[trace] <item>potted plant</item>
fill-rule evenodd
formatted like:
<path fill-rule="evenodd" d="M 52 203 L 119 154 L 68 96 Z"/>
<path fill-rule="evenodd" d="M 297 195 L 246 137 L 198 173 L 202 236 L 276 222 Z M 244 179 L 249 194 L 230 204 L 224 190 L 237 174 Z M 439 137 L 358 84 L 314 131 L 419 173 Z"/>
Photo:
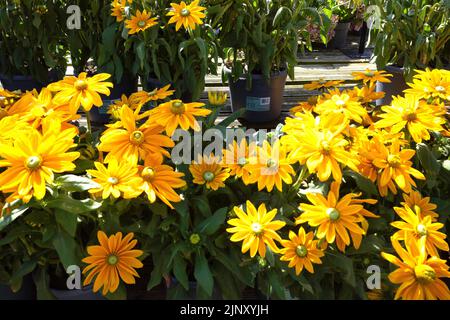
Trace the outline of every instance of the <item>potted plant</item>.
<path fill-rule="evenodd" d="M 60 26 L 66 26 L 66 17 L 60 9 L 64 3 L 58 0 L 49 2 L 21 1 L 3 1 L 0 5 L 0 81 L 5 89 L 12 90 L 19 89 L 23 91 L 42 87 L 51 82 L 61 78 L 65 74 L 67 49 L 64 29 Z"/>
<path fill-rule="evenodd" d="M 380 101 L 379 104 L 389 104 L 392 96 L 397 95 L 407 88 L 406 82 L 412 79 L 415 69 L 436 68 L 442 67 L 449 63 L 448 44 L 450 37 L 450 5 L 448 1 L 409 0 L 401 1 L 383 1 L 375 0 L 375 4 L 379 8 L 375 11 L 374 20 L 380 22 L 375 24 L 372 33 L 372 41 L 374 45 L 374 58 L 379 70 L 385 69 L 394 76 L 391 83 L 386 84 L 378 83 L 378 90 L 386 92 L 386 98 Z"/>
<path fill-rule="evenodd" d="M 297 63 L 298 41 L 300 31 L 306 24 L 306 15 L 311 16 L 311 10 L 301 1 L 255 1 L 251 2 L 242 0 L 236 1 L 213 1 L 209 12 L 213 27 L 219 30 L 218 36 L 224 63 L 223 70 L 224 80 L 228 80 L 231 94 L 232 108 L 235 111 L 245 107 L 245 120 L 255 123 L 273 122 L 279 118 L 283 101 L 283 94 L 287 76 L 294 78 L 294 67 Z"/>
<path fill-rule="evenodd" d="M 100 108 L 94 108 L 91 113 L 91 117 L 93 122 L 101 125 L 107 123 L 109 118 L 108 112 L 109 106 L 117 100 L 121 100 L 122 95 L 128 96 L 137 91 L 138 81 L 138 76 L 136 71 L 132 67 L 133 56 L 128 52 L 126 52 L 125 43 L 119 27 L 125 18 L 125 15 L 128 10 L 128 1 L 117 1 L 99 0 L 97 1 L 76 1 L 69 3 L 79 5 L 82 13 L 82 29 L 67 30 L 68 38 L 68 43 L 71 53 L 71 58 L 75 75 L 77 75 L 82 72 L 86 72 L 91 75 L 98 73 L 107 73 L 112 75 L 110 80 L 114 85 L 108 98 L 103 95 L 103 106 Z"/>
<path fill-rule="evenodd" d="M 207 74 L 217 74 L 218 54 L 215 42 L 215 32 L 205 20 L 207 7 L 203 6 L 206 1 L 195 1 L 170 4 L 166 1 L 160 0 L 147 3 L 133 2 L 129 7 L 120 27 L 121 32 L 125 40 L 124 48 L 127 54 L 131 55 L 131 70 L 140 75 L 144 90 L 150 93 L 154 90 L 169 85 L 175 92 L 175 97 L 187 102 L 196 101 L 203 92 L 205 85 L 205 78 Z"/>

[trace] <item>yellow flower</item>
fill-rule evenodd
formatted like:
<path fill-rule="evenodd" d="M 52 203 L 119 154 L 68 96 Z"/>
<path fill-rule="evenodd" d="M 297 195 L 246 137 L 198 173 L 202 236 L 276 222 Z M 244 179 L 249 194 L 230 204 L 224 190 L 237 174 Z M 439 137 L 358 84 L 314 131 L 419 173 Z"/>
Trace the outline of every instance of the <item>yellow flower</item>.
<path fill-rule="evenodd" d="M 124 95 L 122 95 L 120 100 L 119 100 L 114 101 L 114 103 L 110 104 L 108 108 L 107 114 L 110 114 L 114 120 L 120 120 L 123 106 L 127 105 L 133 109 L 134 109 L 130 103 L 129 99 Z"/>
<path fill-rule="evenodd" d="M 124 19 L 125 13 L 125 9 L 127 2 L 127 0 L 113 0 L 113 2 L 111 4 L 111 16 L 116 17 L 116 21 L 118 22 L 122 22 Z"/>
<path fill-rule="evenodd" d="M 346 92 L 340 92 L 338 90 L 334 91 L 330 91 L 330 93 L 325 95 L 323 99 L 315 106 L 314 111 L 319 114 L 323 115 L 327 115 L 328 113 L 335 112 L 343 113 L 346 117 L 358 123 L 362 123 L 364 118 L 366 118 L 368 115 L 366 110 L 356 98 L 352 97 Z"/>
<path fill-rule="evenodd" d="M 234 139 L 232 144 L 229 145 L 227 149 L 223 151 L 223 158 L 224 164 L 230 171 L 230 176 L 235 176 L 242 179 L 245 184 L 250 184 L 250 177 L 251 173 L 248 166 L 249 160 L 256 152 L 256 145 L 252 143 L 250 147 L 244 137 L 239 144 Z"/>
<path fill-rule="evenodd" d="M 54 122 L 47 126 L 43 127 L 42 134 L 35 129 L 31 129 L 22 133 L 19 132 L 12 145 L 2 145 L 0 149 L 0 167 L 8 168 L 0 174 L 0 191 L 5 191 L 10 192 L 15 189 L 19 198 L 24 198 L 25 202 L 33 196 L 39 200 L 43 199 L 46 193 L 46 183 L 51 184 L 54 179 L 54 173 L 61 173 L 74 170 L 76 165 L 72 163 L 81 155 L 77 152 L 67 152 L 76 146 L 73 139 L 77 133 L 75 129 L 70 129 L 61 131 L 61 126 L 59 122 Z"/>
<path fill-rule="evenodd" d="M 223 106 L 227 102 L 228 96 L 226 92 L 222 91 L 208 91 L 208 100 L 210 105 L 213 106 Z"/>
<path fill-rule="evenodd" d="M 134 93 L 130 96 L 130 104 L 135 105 L 142 105 L 150 101 L 164 100 L 168 97 L 172 96 L 175 91 L 173 90 L 169 90 L 170 86 L 171 85 L 168 85 L 162 88 L 157 88 L 149 92 L 143 91 L 138 92 Z"/>
<path fill-rule="evenodd" d="M 164 127 L 168 135 L 172 136 L 176 129 L 180 127 L 184 130 L 194 129 L 195 131 L 199 131 L 200 127 L 195 117 L 204 117 L 210 114 L 212 111 L 205 108 L 201 108 L 205 105 L 202 103 L 184 103 L 180 100 L 174 100 L 162 104 L 150 111 L 151 112 L 149 121 L 155 122 Z"/>
<path fill-rule="evenodd" d="M 139 159 L 144 159 L 148 156 L 153 156 L 162 162 L 163 156 L 170 157 L 169 152 L 163 148 L 168 147 L 174 147 L 174 142 L 168 137 L 161 134 L 163 128 L 157 125 L 149 125 L 145 124 L 139 127 L 136 124 L 133 111 L 128 106 L 124 106 L 122 112 L 121 119 L 121 123 L 124 128 L 111 128 L 103 134 L 100 140 L 99 151 L 109 152 L 105 159 L 106 164 L 114 158 L 119 160 L 125 160 L 136 165 Z"/>
<path fill-rule="evenodd" d="M 94 104 L 97 108 L 103 105 L 103 103 L 99 93 L 105 95 L 110 95 L 110 91 L 108 88 L 113 87 L 112 82 L 103 82 L 111 76 L 105 73 L 95 75 L 95 76 L 88 78 L 86 73 L 82 72 L 78 77 L 72 76 L 67 76 L 62 80 L 58 82 L 50 84 L 48 87 L 52 92 L 58 92 L 54 98 L 54 103 L 58 105 L 63 105 L 70 102 L 70 112 L 76 114 L 81 105 L 85 111 L 89 111 Z"/>
<path fill-rule="evenodd" d="M 428 99 L 433 98 L 441 98 L 439 99 L 450 101 L 450 71 L 437 69 L 431 70 L 427 67 L 425 71 L 419 70 L 414 70 L 418 73 L 414 76 L 413 83 L 407 83 L 411 88 L 405 90 L 405 93 L 413 94 L 419 98 Z"/>
<path fill-rule="evenodd" d="M 137 240 L 132 240 L 135 234 L 129 233 L 123 239 L 121 231 L 109 237 L 102 231 L 98 231 L 97 236 L 100 245 L 90 246 L 87 249 L 89 256 L 81 260 L 85 263 L 90 264 L 83 270 L 83 274 L 89 273 L 84 282 L 85 286 L 89 285 L 95 277 L 93 291 L 98 292 L 103 286 L 102 294 L 105 295 L 116 291 L 120 283 L 120 279 L 127 284 L 135 284 L 135 277 L 140 277 L 135 269 L 142 268 L 143 264 L 137 258 L 143 255 L 143 251 L 134 249 L 137 244 Z"/>
<path fill-rule="evenodd" d="M 107 199 L 111 194 L 114 198 L 118 198 L 122 196 L 126 199 L 136 198 L 142 192 L 140 189 L 144 181 L 138 176 L 138 168 L 124 160 L 119 163 L 116 159 L 112 159 L 108 164 L 108 168 L 99 162 L 95 162 L 94 164 L 97 170 L 85 170 L 91 176 L 95 178 L 92 180 L 100 186 L 90 189 L 89 192 L 94 194 L 101 193 L 103 199 Z"/>
<path fill-rule="evenodd" d="M 350 193 L 346 194 L 342 199 L 339 199 L 339 184 L 334 181 L 326 199 L 322 194 L 316 193 L 311 193 L 305 194 L 312 205 L 301 203 L 300 208 L 303 212 L 296 220 L 297 224 L 308 222 L 311 227 L 317 227 L 317 238 L 325 238 L 328 243 L 332 243 L 339 238 L 339 249 L 344 252 L 345 246 L 349 246 L 351 240 L 350 236 L 357 235 L 364 235 L 365 232 L 358 223 L 362 220 L 361 215 L 364 208 L 361 204 L 357 203 L 354 198 L 358 197 L 358 194 Z"/>
<path fill-rule="evenodd" d="M 205 156 L 201 157 L 198 161 L 199 162 L 195 161 L 188 167 L 194 179 L 193 183 L 201 185 L 205 185 L 207 189 L 217 190 L 220 188 L 225 186 L 224 181 L 230 176 L 229 169 L 220 163 L 219 159 L 212 155 L 210 156 Z"/>
<path fill-rule="evenodd" d="M 266 245 L 268 245 L 272 252 L 277 253 L 279 249 L 273 240 L 280 241 L 283 239 L 275 232 L 285 226 L 285 222 L 278 220 L 274 220 L 277 213 L 277 209 L 274 209 L 268 212 L 264 203 L 259 206 L 257 210 L 253 204 L 248 200 L 246 203 L 246 213 L 240 207 L 234 207 L 234 212 L 238 218 L 229 219 L 228 223 L 233 227 L 227 229 L 226 231 L 233 234 L 230 239 L 233 242 L 238 242 L 243 241 L 242 248 L 242 253 L 245 253 L 250 250 L 250 256 L 254 257 L 258 251 L 260 256 L 264 258 L 266 253 Z"/>
<path fill-rule="evenodd" d="M 399 230 L 393 235 L 393 239 L 404 240 L 408 245 L 410 241 L 418 241 L 422 238 L 426 238 L 425 247 L 429 255 L 434 256 L 439 256 L 437 248 L 445 251 L 449 251 L 449 247 L 445 240 L 446 236 L 445 234 L 437 231 L 445 226 L 441 223 L 432 223 L 431 216 L 427 216 L 422 219 L 420 216 L 420 210 L 415 212 L 407 205 L 403 207 L 394 207 L 395 212 L 405 221 L 395 221 L 390 224 Z"/>
<path fill-rule="evenodd" d="M 249 158 L 249 163 L 245 165 L 246 169 L 251 173 L 248 183 L 257 183 L 260 191 L 266 188 L 268 192 L 271 192 L 275 186 L 279 191 L 282 191 L 283 182 L 289 185 L 293 183 L 292 176 L 296 174 L 291 165 L 293 161 L 287 157 L 285 147 L 281 146 L 279 140 L 278 140 L 271 146 L 268 141 L 264 141 L 262 147 L 257 147 L 255 155 Z"/>
<path fill-rule="evenodd" d="M 151 17 L 151 12 L 148 12 L 144 9 L 143 11 L 137 10 L 136 15 L 132 15 L 131 18 L 126 20 L 125 23 L 126 28 L 129 29 L 128 33 L 130 34 L 134 34 L 145 30 L 158 24 L 157 19 L 156 17 L 152 18 Z"/>
<path fill-rule="evenodd" d="M 328 81 L 323 79 L 319 79 L 319 81 L 314 81 L 308 84 L 305 84 L 304 87 L 305 90 L 318 90 L 331 87 L 336 87 L 343 83 L 345 81 L 339 80 L 332 80 Z"/>
<path fill-rule="evenodd" d="M 282 261 L 289 261 L 289 267 L 291 268 L 295 267 L 295 271 L 298 276 L 301 273 L 304 267 L 309 273 L 314 273 L 313 263 L 318 264 L 323 264 L 320 258 L 324 256 L 323 250 L 318 249 L 318 240 L 314 240 L 314 233 L 310 232 L 306 234 L 304 228 L 300 227 L 297 235 L 292 231 L 289 232 L 289 240 L 282 240 L 281 243 L 284 248 L 279 251 L 283 256 L 279 259 Z"/>
<path fill-rule="evenodd" d="M 296 115 L 296 113 L 300 112 L 309 111 L 313 111 L 318 101 L 318 97 L 316 96 L 312 96 L 305 102 L 301 102 L 296 106 L 292 108 L 289 110 L 292 115 Z"/>
<path fill-rule="evenodd" d="M 16 91 L 12 92 L 5 89 L 0 88 L 0 119 L 1 119 L 6 116 L 9 115 L 8 110 L 15 102 L 21 98 L 22 94 L 20 91 Z"/>
<path fill-rule="evenodd" d="M 446 121 L 443 115 L 445 115 L 445 111 L 438 106 L 430 105 L 416 96 L 411 95 L 407 95 L 404 97 L 394 97 L 391 106 L 383 106 L 382 109 L 385 113 L 378 116 L 384 118 L 375 124 L 376 128 L 389 128 L 391 133 L 397 133 L 406 128 L 415 142 L 419 144 L 423 140 L 429 140 L 430 136 L 429 131 L 441 131 L 445 129 L 442 126 Z"/>
<path fill-rule="evenodd" d="M 405 202 L 400 202 L 404 206 L 408 206 L 415 211 L 419 216 L 421 220 L 427 216 L 431 216 L 432 221 L 436 221 L 439 216 L 434 210 L 437 208 L 437 204 L 430 203 L 430 197 L 424 197 L 417 191 L 412 191 L 409 195 L 405 193 L 403 194 L 403 198 Z"/>
<path fill-rule="evenodd" d="M 181 178 L 185 176 L 183 173 L 174 171 L 174 169 L 168 165 L 164 165 L 154 158 L 147 157 L 144 166 L 139 166 L 139 174 L 143 181 L 143 184 L 141 188 L 146 194 L 150 202 L 154 203 L 157 197 L 158 198 L 171 208 L 174 208 L 171 202 L 179 202 L 183 199 L 173 190 L 176 188 L 181 188 L 186 186 L 186 182 Z"/>
<path fill-rule="evenodd" d="M 321 130 L 307 128 L 296 135 L 297 142 L 292 144 L 295 146 L 290 154 L 291 158 L 299 161 L 303 166 L 305 163 L 310 173 L 316 173 L 320 181 L 327 181 L 331 175 L 337 181 L 341 181 L 342 177 L 342 171 L 339 162 L 357 172 L 357 159 L 345 149 L 349 143 L 341 133 L 343 128 L 337 131 Z"/>
<path fill-rule="evenodd" d="M 386 187 L 393 181 L 395 181 L 396 185 L 405 192 L 407 193 L 411 192 L 411 186 L 417 186 L 411 176 L 411 175 L 417 179 L 425 180 L 425 176 L 419 171 L 413 168 L 410 159 L 415 155 L 415 151 L 411 149 L 406 149 L 400 150 L 400 145 L 398 141 L 394 141 L 391 146 L 387 147 L 382 144 L 379 145 L 377 158 L 373 160 L 373 164 L 380 169 L 381 173 L 379 173 L 378 182 L 379 191 L 381 195 L 385 196 L 387 193 Z M 390 188 L 393 193 L 396 193 L 395 188 Z"/>
<path fill-rule="evenodd" d="M 386 77 L 391 77 L 394 75 L 386 73 L 386 71 L 378 71 L 367 68 L 365 72 L 353 72 L 352 75 L 354 78 L 354 80 L 362 80 L 364 84 L 365 83 L 369 82 L 371 86 L 372 85 L 377 83 L 376 82 L 388 83 L 392 82 Z"/>
<path fill-rule="evenodd" d="M 12 145 L 16 137 L 22 135 L 26 131 L 30 129 L 29 124 L 22 119 L 18 114 L 13 116 L 7 116 L 0 119 L 0 145 Z"/>
<path fill-rule="evenodd" d="M 392 244 L 394 248 L 401 260 L 396 256 L 383 252 L 381 253 L 382 257 L 399 268 L 389 274 L 388 278 L 392 283 L 400 285 L 396 292 L 395 297 L 396 300 L 401 298 L 405 300 L 433 300 L 437 299 L 446 300 L 450 300 L 450 291 L 445 283 L 438 278 L 446 277 L 450 277 L 450 273 L 445 261 L 434 256 L 429 258 L 423 245 L 417 247 L 417 245 L 406 246 L 406 250 L 401 246 L 397 240 L 392 239 Z"/>
<path fill-rule="evenodd" d="M 171 17 L 168 24 L 176 23 L 176 32 L 183 26 L 187 30 L 195 30 L 197 25 L 203 24 L 202 20 L 206 15 L 202 12 L 207 8 L 199 6 L 199 0 L 195 0 L 188 5 L 183 1 L 179 4 L 175 3 L 171 3 L 171 11 L 166 14 Z"/>
<path fill-rule="evenodd" d="M 79 119 L 80 116 L 74 113 L 72 113 L 67 104 L 63 105 L 57 105 L 53 103 L 53 97 L 51 92 L 48 88 L 43 88 L 39 94 L 39 96 L 36 91 L 33 91 L 31 97 L 30 101 L 29 112 L 24 117 L 32 126 L 36 128 L 40 128 L 43 123 L 48 122 L 58 121 L 62 123 L 62 129 L 66 129 L 72 126 L 69 122 L 74 120 Z"/>
<path fill-rule="evenodd" d="M 360 100 L 358 101 L 363 104 L 369 103 L 383 98 L 384 98 L 385 94 L 384 92 L 378 92 L 377 93 L 375 84 L 372 84 L 368 86 L 367 85 L 362 87 L 362 88 L 355 87 L 354 89 L 349 92 L 350 95 L 355 97 Z"/>

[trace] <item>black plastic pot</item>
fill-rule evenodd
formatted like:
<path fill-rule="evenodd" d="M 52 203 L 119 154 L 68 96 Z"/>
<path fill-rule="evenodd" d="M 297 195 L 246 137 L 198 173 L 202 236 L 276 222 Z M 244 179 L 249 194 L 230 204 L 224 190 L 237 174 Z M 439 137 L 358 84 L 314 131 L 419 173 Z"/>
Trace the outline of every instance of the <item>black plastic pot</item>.
<path fill-rule="evenodd" d="M 247 90 L 247 80 L 244 76 L 234 82 L 231 78 L 231 71 L 224 66 L 225 73 L 228 74 L 232 111 L 235 112 L 243 108 L 246 109 L 243 119 L 249 123 L 264 123 L 276 121 L 280 117 L 282 109 L 284 90 L 287 78 L 287 70 L 277 72 L 272 74 L 270 80 L 265 79 L 263 75 L 259 74 L 252 74 L 252 85 L 250 90 Z"/>
<path fill-rule="evenodd" d="M 108 123 L 110 118 L 110 114 L 107 114 L 108 108 L 113 102 L 120 99 L 123 94 L 127 96 L 131 95 L 133 93 L 137 92 L 138 82 L 137 77 L 128 74 L 124 74 L 120 83 L 114 83 L 114 88 L 110 89 L 111 93 L 109 96 L 102 96 L 103 104 L 100 108 L 94 106 L 90 111 L 91 120 L 94 124 L 98 125 L 102 125 Z"/>
<path fill-rule="evenodd" d="M 79 290 L 64 290 L 50 289 L 53 294 L 56 298 L 58 300 L 106 300 L 106 298 L 102 296 L 100 292 L 94 293 L 92 290 L 92 286 L 88 286 L 90 287 L 86 287 Z"/>
<path fill-rule="evenodd" d="M 328 48 L 331 49 L 342 49 L 345 45 L 347 41 L 348 34 L 350 27 L 350 22 L 344 23 L 339 22 L 341 23 L 338 23 L 335 29 L 335 34 L 328 44 Z"/>
<path fill-rule="evenodd" d="M 381 92 L 381 91 L 385 92 L 385 97 L 376 101 L 377 106 L 384 105 L 390 105 L 393 96 L 402 95 L 404 90 L 408 87 L 404 78 L 404 69 L 399 67 L 391 66 L 386 66 L 385 71 L 393 75 L 393 77 L 389 78 L 391 81 L 391 83 L 385 83 L 377 82 L 376 88 L 377 92 Z"/>
<path fill-rule="evenodd" d="M 20 90 L 23 92 L 28 91 L 35 89 L 39 91 L 44 87 L 53 82 L 55 82 L 61 79 L 57 72 L 52 72 L 52 70 L 49 74 L 49 78 L 47 82 L 42 83 L 31 76 L 15 75 L 10 77 L 2 74 L 0 74 L 0 81 L 4 89 L 11 91 Z"/>
<path fill-rule="evenodd" d="M 0 285 L 0 300 L 35 300 L 36 298 L 36 289 L 33 280 L 31 276 L 27 276 L 23 278 L 22 288 L 18 292 L 14 293 L 8 286 L 4 285 Z"/>

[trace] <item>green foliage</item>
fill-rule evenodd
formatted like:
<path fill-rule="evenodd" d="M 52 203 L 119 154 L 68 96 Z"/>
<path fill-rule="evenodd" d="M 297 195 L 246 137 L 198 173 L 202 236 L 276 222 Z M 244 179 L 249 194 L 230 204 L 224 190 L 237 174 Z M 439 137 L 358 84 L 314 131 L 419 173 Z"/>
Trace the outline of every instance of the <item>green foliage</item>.
<path fill-rule="evenodd" d="M 382 69 L 387 65 L 391 64 L 404 68 L 406 80 L 411 80 L 414 69 L 437 68 L 441 68 L 450 62 L 450 49 L 448 45 L 450 38 L 450 2 L 446 0 L 390 0 L 386 1 L 374 0 L 374 4 L 378 6 L 379 15 L 374 18 L 380 22 L 380 29 L 373 29 L 372 40 L 375 46 L 374 53 L 378 69 Z"/>

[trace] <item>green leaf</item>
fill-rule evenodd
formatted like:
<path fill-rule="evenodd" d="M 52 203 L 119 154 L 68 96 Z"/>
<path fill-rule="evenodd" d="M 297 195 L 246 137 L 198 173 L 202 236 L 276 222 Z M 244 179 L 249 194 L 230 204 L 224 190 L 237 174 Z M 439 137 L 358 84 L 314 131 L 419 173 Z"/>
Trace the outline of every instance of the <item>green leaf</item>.
<path fill-rule="evenodd" d="M 57 252 L 60 259 L 65 269 L 72 265 L 79 265 L 81 261 L 77 244 L 73 238 L 69 234 L 63 230 L 58 230 L 52 241 L 54 247 Z"/>
<path fill-rule="evenodd" d="M 189 290 L 189 285 L 188 276 L 186 271 L 187 265 L 185 260 L 179 255 L 177 255 L 174 259 L 173 271 L 176 278 L 183 287 L 187 290 Z"/>
<path fill-rule="evenodd" d="M 209 267 L 208 262 L 203 252 L 201 252 L 196 255 L 195 264 L 194 276 L 197 281 L 198 286 L 199 286 L 209 295 L 207 296 L 212 296 L 213 289 L 214 283 L 213 277 Z"/>
<path fill-rule="evenodd" d="M 107 50 L 109 54 L 113 54 L 116 50 L 115 45 L 115 39 L 117 31 L 117 26 L 114 24 L 112 24 L 103 31 L 102 36 L 102 42 Z"/>
<path fill-rule="evenodd" d="M 89 178 L 76 175 L 69 174 L 67 175 L 61 176 L 55 179 L 55 184 L 61 188 L 69 192 L 80 192 L 89 190 L 95 188 L 99 188 L 98 184 Z"/>
<path fill-rule="evenodd" d="M 359 189 L 365 192 L 366 194 L 371 195 L 377 195 L 378 193 L 377 189 L 374 183 L 369 179 L 356 172 L 349 170 L 345 170 L 344 172 L 344 176 L 348 176 L 352 178 L 356 183 Z"/>
<path fill-rule="evenodd" d="M 354 272 L 353 261 L 352 259 L 342 254 L 338 253 L 329 253 L 330 260 L 331 264 L 332 265 L 337 269 L 341 271 L 342 277 L 344 281 L 352 287 L 355 288 L 356 284 L 356 280 Z"/>
<path fill-rule="evenodd" d="M 77 227 L 78 222 L 77 221 L 77 215 L 63 210 L 59 209 L 55 210 L 55 216 L 56 220 L 63 228 L 66 231 L 73 237 L 75 237 L 75 235 Z"/>
<path fill-rule="evenodd" d="M 66 211 L 76 214 L 81 214 L 96 210 L 101 207 L 101 203 L 95 201 L 91 199 L 77 200 L 70 197 L 66 195 L 60 195 L 59 197 L 51 200 L 47 202 L 47 207 L 50 208 L 60 209 Z"/>
<path fill-rule="evenodd" d="M 226 128 L 232 123 L 243 116 L 246 110 L 244 109 L 246 108 L 242 108 L 232 114 L 219 123 L 217 126 Z"/>
<path fill-rule="evenodd" d="M 36 284 L 37 298 L 39 300 L 55 300 L 56 298 L 50 290 L 49 287 L 49 276 L 45 268 L 41 268 L 41 269 L 34 273 L 33 276 L 34 283 Z"/>
<path fill-rule="evenodd" d="M 10 280 L 11 284 L 12 283 L 16 282 L 21 279 L 26 275 L 30 273 L 36 268 L 37 264 L 37 259 L 31 259 L 33 260 L 26 261 L 21 265 L 19 269 L 14 272 Z"/>
<path fill-rule="evenodd" d="M 422 143 L 418 143 L 416 147 L 417 153 L 417 155 L 421 164 L 426 171 L 434 176 L 437 176 L 440 170 L 440 165 L 439 163 L 431 151 L 426 144 Z"/>
<path fill-rule="evenodd" d="M 0 231 L 1 231 L 7 226 L 26 212 L 29 208 L 29 207 L 24 205 L 14 209 L 10 212 L 8 212 L 8 208 L 9 207 L 5 206 L 2 211 L 2 216 L 0 219 Z"/>
<path fill-rule="evenodd" d="M 202 234 L 211 235 L 215 233 L 224 223 L 227 215 L 228 209 L 229 208 L 225 207 L 219 209 L 210 217 L 204 220 L 197 226 L 196 231 L 198 233 Z"/>

